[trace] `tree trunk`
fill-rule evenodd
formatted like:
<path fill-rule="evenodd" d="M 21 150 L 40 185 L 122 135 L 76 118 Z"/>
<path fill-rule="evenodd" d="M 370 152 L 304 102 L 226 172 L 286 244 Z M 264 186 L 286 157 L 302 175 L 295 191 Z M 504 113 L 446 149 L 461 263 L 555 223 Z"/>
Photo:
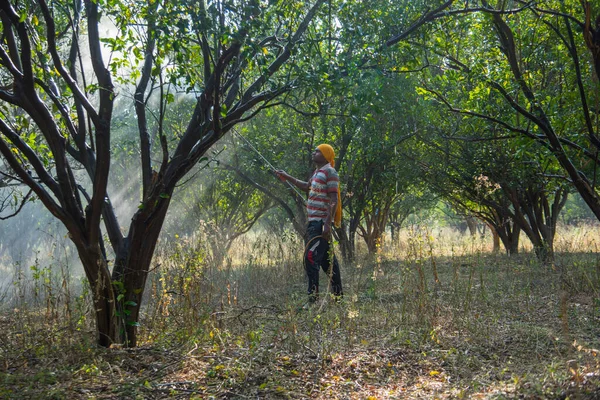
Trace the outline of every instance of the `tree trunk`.
<path fill-rule="evenodd" d="M 553 263 L 554 259 L 554 253 L 552 244 L 547 245 L 546 243 L 542 243 L 542 244 L 534 247 L 534 251 L 539 261 L 544 265 L 549 265 Z"/>
<path fill-rule="evenodd" d="M 129 234 L 117 257 L 112 279 L 117 289 L 117 303 L 119 326 L 124 327 L 119 329 L 119 342 L 129 347 L 135 347 L 137 343 L 137 330 L 140 310 L 142 303 L 142 297 L 154 253 L 170 201 L 170 195 L 162 197 L 155 205 L 154 209 L 149 208 L 140 210 L 133 217 Z"/>
<path fill-rule="evenodd" d="M 338 236 L 341 253 L 342 258 L 345 263 L 350 263 L 354 261 L 354 249 L 346 230 L 346 224 L 343 222 L 341 227 L 335 229 Z"/>
<path fill-rule="evenodd" d="M 511 222 L 507 220 L 500 228 L 495 229 L 499 236 L 504 246 L 506 252 L 509 256 L 518 254 L 518 250 L 520 234 L 521 230 L 520 226 Z"/>
<path fill-rule="evenodd" d="M 514 207 L 514 222 L 522 229 L 533 244 L 534 251 L 539 260 L 544 264 L 551 264 L 554 260 L 554 256 L 553 245 L 558 217 L 565 204 L 568 197 L 568 190 L 564 188 L 559 188 L 554 190 L 552 204 L 550 204 L 549 195 L 543 188 L 531 187 L 524 190 L 507 189 L 506 192 Z"/>
<path fill-rule="evenodd" d="M 491 224 L 487 223 L 488 227 L 489 227 L 492 234 L 493 247 L 492 251 L 495 255 L 499 252 L 500 248 L 500 237 L 496 229 Z"/>
<path fill-rule="evenodd" d="M 376 232 L 372 232 L 372 233 L 366 236 L 365 240 L 369 254 L 375 254 L 377 251 L 379 247 L 380 243 L 380 236 Z"/>
<path fill-rule="evenodd" d="M 396 244 L 397 240 L 397 236 L 400 228 L 398 223 L 394 222 L 393 221 L 390 225 L 391 240 L 394 245 Z"/>
<path fill-rule="evenodd" d="M 87 246 L 80 236 L 71 235 L 74 244 L 75 244 L 87 278 L 89 282 L 95 311 L 97 339 L 97 343 L 103 347 L 109 347 L 111 344 L 119 342 L 119 320 L 116 308 L 117 303 L 116 298 L 115 289 L 111 279 L 108 267 L 104 261 L 99 246 Z"/>
<path fill-rule="evenodd" d="M 340 243 L 342 251 L 342 256 L 345 262 L 351 263 L 355 261 L 356 257 L 356 235 L 358 227 L 359 221 L 359 216 L 354 216 L 350 221 L 348 228 L 347 235 L 346 237 L 345 223 L 343 223 L 342 228 L 344 232 L 342 236 L 340 236 Z M 344 239 L 342 242 L 342 237 Z"/>
<path fill-rule="evenodd" d="M 505 245 L 508 255 L 514 255 L 518 254 L 520 234 L 521 230 L 519 226 L 515 225 L 512 232 L 509 236 L 508 239 L 507 246 Z"/>
<path fill-rule="evenodd" d="M 477 219 L 470 215 L 466 217 L 465 216 L 465 220 L 470 233 L 471 237 L 475 237 L 477 233 Z"/>

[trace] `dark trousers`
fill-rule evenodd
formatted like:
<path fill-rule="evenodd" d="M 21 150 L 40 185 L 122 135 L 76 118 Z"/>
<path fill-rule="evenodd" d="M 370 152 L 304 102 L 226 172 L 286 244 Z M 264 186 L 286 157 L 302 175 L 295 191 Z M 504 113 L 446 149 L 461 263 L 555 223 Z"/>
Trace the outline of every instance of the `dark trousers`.
<path fill-rule="evenodd" d="M 330 252 L 330 245 L 328 241 L 321 237 L 323 230 L 324 221 L 309 221 L 305 238 L 305 252 L 304 257 L 305 267 L 308 278 L 308 293 L 313 299 L 319 292 L 319 275 L 320 267 L 330 278 L 332 293 L 337 296 L 343 295 L 339 263 L 332 250 Z"/>

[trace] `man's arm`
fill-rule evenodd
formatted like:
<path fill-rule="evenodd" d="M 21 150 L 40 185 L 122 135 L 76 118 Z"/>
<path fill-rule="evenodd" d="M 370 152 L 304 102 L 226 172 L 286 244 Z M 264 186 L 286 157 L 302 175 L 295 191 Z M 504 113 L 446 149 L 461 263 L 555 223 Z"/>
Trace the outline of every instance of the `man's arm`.
<path fill-rule="evenodd" d="M 276 170 L 275 172 L 278 177 L 281 181 L 286 182 L 286 181 L 290 182 L 300 189 L 306 192 L 309 188 L 308 182 L 302 181 L 294 177 L 293 177 L 284 171 L 282 170 Z M 337 199 L 336 197 L 336 201 L 337 203 Z"/>

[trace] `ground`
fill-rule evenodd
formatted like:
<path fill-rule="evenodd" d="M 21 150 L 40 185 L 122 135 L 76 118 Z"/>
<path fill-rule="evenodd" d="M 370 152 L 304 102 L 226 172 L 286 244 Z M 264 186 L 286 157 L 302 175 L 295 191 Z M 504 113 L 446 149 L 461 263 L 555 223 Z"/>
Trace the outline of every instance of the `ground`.
<path fill-rule="evenodd" d="M 405 249 L 400 258 L 392 254 L 369 257 L 343 267 L 346 297 L 338 303 L 324 294 L 316 305 L 304 306 L 302 271 L 295 265 L 294 252 L 269 266 L 257 258 L 247 259 L 245 265 L 190 273 L 190 268 L 180 268 L 181 253 L 171 267 L 167 265 L 150 281 L 138 348 L 99 348 L 94 345 L 94 330 L 83 294 L 67 308 L 66 299 L 55 292 L 54 298 L 41 296 L 26 309 L 5 309 L 0 319 L 0 398 L 21 399 L 156 399 L 168 398 L 227 399 L 464 399 L 600 399 L 600 317 L 599 300 L 600 264 L 595 253 L 559 253 L 552 265 L 540 265 L 530 253 L 517 257 L 474 251 L 437 256 L 428 244 Z"/>

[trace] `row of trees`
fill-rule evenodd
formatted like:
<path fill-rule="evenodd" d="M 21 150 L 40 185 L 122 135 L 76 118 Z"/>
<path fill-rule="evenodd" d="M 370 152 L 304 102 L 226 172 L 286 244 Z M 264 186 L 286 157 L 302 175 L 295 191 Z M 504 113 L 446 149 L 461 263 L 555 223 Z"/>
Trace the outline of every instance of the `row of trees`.
<path fill-rule="evenodd" d="M 587 2 L 548 2 L 543 9 L 533 2 L 501 1 L 494 5 L 484 2 L 461 3 L 446 1 L 419 16 L 396 36 L 389 31 L 391 16 L 410 16 L 410 7 L 393 12 L 382 10 L 368 14 L 363 3 L 342 6 L 340 16 L 350 11 L 356 22 L 360 15 L 369 15 L 370 21 L 361 21 L 361 27 L 338 31 L 341 44 L 333 50 L 339 63 L 334 69 L 342 72 L 331 81 L 326 79 L 327 93 L 314 96 L 320 103 L 311 107 L 321 120 L 318 128 L 323 138 L 333 139 L 340 150 L 339 166 L 347 195 L 344 199 L 346 226 L 338 233 L 345 257 L 352 258 L 356 232 L 365 238 L 369 251 L 374 250 L 390 216 L 392 205 L 410 206 L 410 202 L 398 201 L 402 195 L 440 196 L 467 215 L 475 215 L 491 228 L 499 248 L 501 242 L 508 254 L 517 253 L 522 232 L 528 237 L 542 262 L 551 262 L 557 221 L 570 193 L 579 194 L 598 218 L 596 182 L 597 155 L 598 107 L 589 107 L 589 103 L 598 103 L 598 82 L 595 68 L 600 34 L 592 23 L 594 13 Z M 373 47 L 387 39 L 386 45 Z"/>
<path fill-rule="evenodd" d="M 582 197 L 596 217 L 600 216 L 599 197 L 596 188 L 596 175 L 598 155 L 598 95 L 598 52 L 600 41 L 598 26 L 600 15 L 594 14 L 589 2 L 546 2 L 542 5 L 523 1 L 499 1 L 493 5 L 486 1 L 476 4 L 459 4 L 449 0 L 427 14 L 412 27 L 430 23 L 428 29 L 444 29 L 444 34 L 422 40 L 423 48 L 435 46 L 435 50 L 423 52 L 436 67 L 424 69 L 419 92 L 453 116 L 446 117 L 437 138 L 431 142 L 431 153 L 447 158 L 460 157 L 463 163 L 450 162 L 443 184 L 446 190 L 457 190 L 444 196 L 485 220 L 499 237 L 509 253 L 517 251 L 520 232 L 524 233 L 532 243 L 539 258 L 546 263 L 552 260 L 556 222 L 569 194 L 573 192 Z"/>
<path fill-rule="evenodd" d="M 485 1 L 367 1 L 315 0 L 307 3 L 249 0 L 157 1 L 28 0 L 0 2 L 0 124 L 1 184 L 28 187 L 13 194 L 12 201 L 29 199 L 28 190 L 64 225 L 77 250 L 94 297 L 99 345 L 121 342 L 135 347 L 141 300 L 152 257 L 174 195 L 179 208 L 198 216 L 213 215 L 210 247 L 217 263 L 226 253 L 228 245 L 273 206 L 282 210 L 299 233 L 304 220 L 303 200 L 294 192 L 283 190 L 237 132 L 241 133 L 272 163 L 299 177 L 311 173 L 310 152 L 321 141 L 333 143 L 343 184 L 344 225 L 337 232 L 345 259 L 353 259 L 358 235 L 374 252 L 387 225 L 398 227 L 414 209 L 444 199 L 466 215 L 474 215 L 486 222 L 509 254 L 517 252 L 521 232 L 528 237 L 541 261 L 551 262 L 557 218 L 571 192 L 581 197 L 600 219 L 600 199 L 597 190 L 600 21 L 588 2 L 571 0 L 536 2 L 512 0 Z M 218 141 L 221 148 L 216 176 L 206 173 L 216 163 L 209 151 Z M 129 213 L 120 214 L 114 208 L 115 196 L 129 204 Z M 109 181 L 121 190 L 110 191 Z"/>

